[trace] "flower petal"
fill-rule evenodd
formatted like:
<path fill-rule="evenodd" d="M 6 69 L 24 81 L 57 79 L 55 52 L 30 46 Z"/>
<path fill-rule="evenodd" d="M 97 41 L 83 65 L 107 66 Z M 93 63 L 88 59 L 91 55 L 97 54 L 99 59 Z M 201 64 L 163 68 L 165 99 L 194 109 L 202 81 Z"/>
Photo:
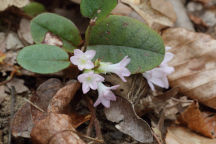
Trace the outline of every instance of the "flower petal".
<path fill-rule="evenodd" d="M 89 59 L 90 59 L 91 61 L 92 57 L 93 59 L 96 53 L 96 51 L 94 50 L 88 50 L 85 52 L 85 56 Z"/>
<path fill-rule="evenodd" d="M 162 65 L 167 65 L 167 64 L 174 56 L 172 53 L 168 52 L 166 52 L 164 59 L 161 64 Z"/>
<path fill-rule="evenodd" d="M 82 86 L 83 93 L 86 94 L 90 89 L 89 85 L 85 83 L 83 83 Z"/>
<path fill-rule="evenodd" d="M 98 98 L 94 104 L 94 107 L 98 106 L 101 102 L 99 98 Z"/>
<path fill-rule="evenodd" d="M 77 56 L 82 56 L 84 53 L 79 49 L 74 49 L 74 55 Z"/>
<path fill-rule="evenodd" d="M 106 99 L 101 99 L 101 103 L 107 108 L 111 107 L 110 106 L 110 101 Z"/>
<path fill-rule="evenodd" d="M 130 63 L 130 58 L 127 57 L 129 56 L 125 56 L 120 62 L 120 66 L 121 64 L 124 68 L 125 67 Z"/>

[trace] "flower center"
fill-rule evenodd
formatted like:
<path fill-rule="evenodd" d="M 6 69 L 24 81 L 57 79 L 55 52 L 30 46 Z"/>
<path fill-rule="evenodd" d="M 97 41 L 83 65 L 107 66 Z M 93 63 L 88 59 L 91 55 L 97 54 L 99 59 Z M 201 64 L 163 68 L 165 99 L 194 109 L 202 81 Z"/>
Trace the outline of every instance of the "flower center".
<path fill-rule="evenodd" d="M 92 76 L 91 78 L 90 76 L 86 78 L 86 81 L 91 82 L 92 80 Z"/>
<path fill-rule="evenodd" d="M 81 58 L 80 61 L 81 64 L 86 64 L 86 60 Z"/>

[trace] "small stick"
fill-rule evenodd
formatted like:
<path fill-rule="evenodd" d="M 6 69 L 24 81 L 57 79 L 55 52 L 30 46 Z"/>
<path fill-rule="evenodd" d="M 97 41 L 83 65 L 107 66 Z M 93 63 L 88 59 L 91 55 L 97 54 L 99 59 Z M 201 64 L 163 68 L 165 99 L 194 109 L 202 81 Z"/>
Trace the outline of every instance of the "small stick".
<path fill-rule="evenodd" d="M 87 129 L 87 133 L 86 131 L 87 136 L 90 136 L 90 132 L 91 134 L 93 123 L 95 128 L 96 133 L 96 137 L 102 140 L 103 142 L 103 136 L 102 136 L 100 124 L 97 118 L 96 117 L 95 110 L 93 106 L 93 102 L 89 97 L 85 97 L 85 101 L 86 100 L 88 104 L 87 104 L 89 109 L 91 113 L 91 119 L 89 125 Z"/>
<path fill-rule="evenodd" d="M 87 103 L 88 109 L 89 109 L 91 113 L 91 117 L 90 122 L 86 131 L 86 135 L 89 136 L 90 136 L 94 122 L 95 116 L 94 110 L 93 110 L 91 105 L 93 104 L 93 103 L 90 98 L 86 97 L 85 98 L 85 99 Z"/>
<path fill-rule="evenodd" d="M 29 100 L 25 98 L 24 99 L 24 100 L 33 106 L 37 109 L 42 112 L 46 112 L 45 111 L 33 103 Z"/>
<path fill-rule="evenodd" d="M 11 144 L 12 128 L 13 119 L 14 115 L 14 111 L 15 99 L 15 92 L 16 94 L 15 88 L 13 85 L 10 90 L 11 94 L 11 100 L 10 111 L 11 109 L 10 118 L 9 131 L 8 140 L 8 144 Z"/>

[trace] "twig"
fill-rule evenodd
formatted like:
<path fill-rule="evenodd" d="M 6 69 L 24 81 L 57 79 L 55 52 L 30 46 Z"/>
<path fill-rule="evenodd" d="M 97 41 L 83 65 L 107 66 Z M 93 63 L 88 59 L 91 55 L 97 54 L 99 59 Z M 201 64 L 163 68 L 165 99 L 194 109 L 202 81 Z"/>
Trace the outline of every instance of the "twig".
<path fill-rule="evenodd" d="M 46 112 L 45 111 L 33 103 L 29 100 L 25 98 L 24 99 L 24 100 L 33 106 L 37 109 L 42 112 Z"/>
<path fill-rule="evenodd" d="M 100 124 L 97 118 L 96 117 L 95 110 L 93 106 L 93 102 L 90 98 L 86 96 L 85 99 L 87 103 L 89 109 L 91 113 L 91 119 L 89 125 L 87 129 L 86 135 L 89 136 L 90 136 L 90 132 L 91 134 L 93 123 L 95 128 L 96 133 L 96 137 L 103 140 L 103 138 L 101 130 Z"/>
<path fill-rule="evenodd" d="M 103 143 L 104 143 L 104 141 L 100 139 L 90 137 L 86 135 L 76 132 L 79 136 L 83 137 L 96 142 Z"/>
<path fill-rule="evenodd" d="M 91 118 L 90 122 L 86 131 L 86 135 L 89 136 L 90 136 L 94 122 L 95 116 L 94 108 L 93 110 L 91 105 L 93 104 L 93 103 L 89 97 L 85 97 L 85 101 L 87 102 L 88 109 L 90 110 L 91 114 Z"/>
<path fill-rule="evenodd" d="M 10 90 L 11 94 L 11 99 L 10 112 L 11 110 L 10 114 L 10 118 L 9 131 L 8 140 L 8 144 L 11 144 L 12 128 L 12 126 L 14 114 L 14 109 L 15 99 L 15 95 L 16 91 L 15 93 L 15 88 L 13 85 Z"/>
<path fill-rule="evenodd" d="M 177 102 L 184 103 L 193 103 L 193 100 L 184 100 L 173 98 L 171 98 L 172 100 Z"/>

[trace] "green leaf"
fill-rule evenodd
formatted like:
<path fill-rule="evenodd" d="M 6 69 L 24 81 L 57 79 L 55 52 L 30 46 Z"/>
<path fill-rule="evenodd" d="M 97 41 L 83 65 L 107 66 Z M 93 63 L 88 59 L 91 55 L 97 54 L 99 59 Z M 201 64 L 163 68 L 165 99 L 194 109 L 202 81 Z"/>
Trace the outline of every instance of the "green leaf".
<path fill-rule="evenodd" d="M 81 12 L 83 16 L 93 19 L 97 17 L 97 20 L 100 20 L 106 17 L 112 10 L 113 9 L 114 9 L 117 4 L 117 0 L 82 0 L 80 6 Z"/>
<path fill-rule="evenodd" d="M 151 69 L 159 65 L 162 61 L 164 57 L 165 50 L 163 41 L 159 35 L 144 24 L 138 21 L 128 17 L 120 16 L 109 16 L 109 17 L 98 23 L 93 27 L 88 29 L 86 33 L 86 37 L 89 41 L 88 40 L 89 45 L 87 49 L 92 49 L 96 50 L 96 58 L 100 58 L 103 61 L 115 63 L 119 62 L 122 58 L 128 55 L 132 59 L 128 67 L 131 73 L 141 73 Z"/>
<path fill-rule="evenodd" d="M 22 66 L 24 68 L 30 71 L 38 73 L 45 74 L 57 72 L 66 68 L 70 65 L 69 58 L 68 54 L 62 49 L 56 46 L 47 45 L 43 44 L 38 44 L 36 45 L 28 46 L 22 49 L 19 53 L 17 57 L 18 64 Z"/>
<path fill-rule="evenodd" d="M 42 43 L 44 39 L 47 32 L 50 32 L 57 36 L 62 40 L 63 44 L 63 48 L 67 51 L 72 52 L 74 48 L 76 48 L 82 41 L 79 31 L 75 25 L 68 19 L 58 15 L 50 13 L 43 13 L 34 18 L 31 22 L 31 30 L 32 36 L 35 42 L 38 43 Z"/>
<path fill-rule="evenodd" d="M 30 3 L 24 7 L 22 8 L 25 13 L 31 16 L 35 16 L 45 11 L 45 7 L 40 3 L 36 2 L 32 2 Z"/>

